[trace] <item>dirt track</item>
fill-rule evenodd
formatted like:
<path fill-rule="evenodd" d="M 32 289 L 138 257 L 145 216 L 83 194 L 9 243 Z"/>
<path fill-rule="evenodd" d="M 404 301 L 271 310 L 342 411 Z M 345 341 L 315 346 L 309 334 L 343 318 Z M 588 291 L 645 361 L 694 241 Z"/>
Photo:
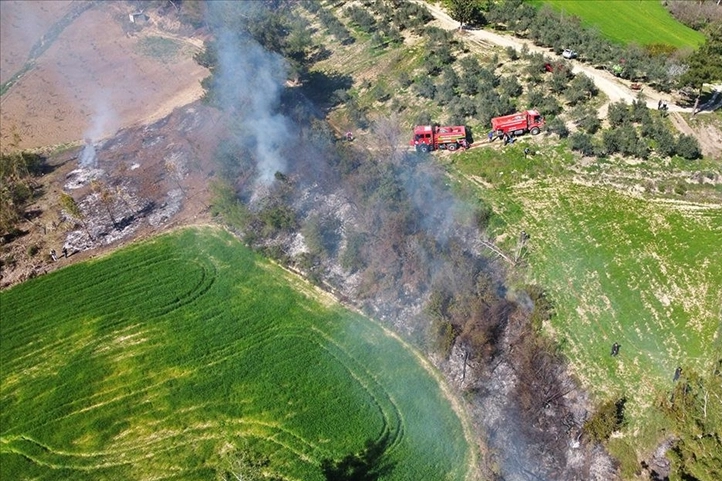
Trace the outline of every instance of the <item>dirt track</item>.
<path fill-rule="evenodd" d="M 692 122 L 694 129 L 678 112 L 673 112 L 670 116 L 671 122 L 679 132 L 696 137 L 699 141 L 702 152 L 705 157 L 716 159 L 722 159 L 722 133 L 712 125 L 696 125 Z"/>
<path fill-rule="evenodd" d="M 12 139 L 14 131 L 20 136 L 19 148 L 34 148 L 76 142 L 88 136 L 96 140 L 112 135 L 120 128 L 154 121 L 168 114 L 176 107 L 188 104 L 203 95 L 200 80 L 209 73 L 191 58 L 202 42 L 184 35 L 179 22 L 174 22 L 170 15 L 155 15 L 142 25 L 132 25 L 128 18 L 129 5 L 119 2 L 107 2 L 96 5 L 75 18 L 30 65 L 29 70 L 0 98 L 2 127 L 0 131 L 4 145 Z M 26 61 L 30 45 L 53 28 L 51 21 L 62 14 L 63 2 L 22 2 L 3 6 L 3 45 L 1 53 L 4 79 L 7 69 L 21 69 Z M 44 30 L 33 37 L 16 32 L 35 20 Z"/>
<path fill-rule="evenodd" d="M 583 73 L 593 79 L 597 87 L 609 98 L 609 102 L 623 101 L 629 104 L 638 97 L 638 93 L 632 90 L 621 80 L 615 77 L 606 71 L 596 69 L 575 60 L 566 60 L 571 64 L 573 73 Z M 539 47 L 529 41 L 505 35 L 501 35 L 487 30 L 478 29 L 476 30 L 464 30 L 464 35 L 470 39 L 499 46 L 521 49 L 525 44 L 530 51 L 550 55 L 549 48 Z M 646 86 L 643 92 L 649 108 L 656 109 L 659 100 L 667 102 L 670 111 L 677 112 L 691 112 L 691 108 L 685 108 L 674 104 L 670 95 L 658 92 Z M 437 4 L 424 3 L 436 19 L 442 23 L 445 28 L 458 28 L 459 23 L 453 19 Z M 600 117 L 605 119 L 608 104 L 604 104 L 599 110 Z"/>

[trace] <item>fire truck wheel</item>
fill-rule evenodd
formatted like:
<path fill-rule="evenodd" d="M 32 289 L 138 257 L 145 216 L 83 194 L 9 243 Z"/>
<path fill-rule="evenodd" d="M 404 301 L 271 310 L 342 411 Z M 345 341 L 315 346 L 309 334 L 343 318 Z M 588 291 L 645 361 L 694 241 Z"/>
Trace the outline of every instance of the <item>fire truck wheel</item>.
<path fill-rule="evenodd" d="M 418 150 L 423 153 L 425 153 L 429 151 L 428 145 L 424 144 L 422 144 L 418 146 Z"/>
<path fill-rule="evenodd" d="M 531 129 L 530 133 L 533 135 L 538 135 L 540 133 L 540 129 L 537 127 L 535 127 Z"/>
<path fill-rule="evenodd" d="M 458 145 L 455 143 L 451 143 L 447 145 L 447 149 L 450 151 L 455 151 L 457 149 Z"/>

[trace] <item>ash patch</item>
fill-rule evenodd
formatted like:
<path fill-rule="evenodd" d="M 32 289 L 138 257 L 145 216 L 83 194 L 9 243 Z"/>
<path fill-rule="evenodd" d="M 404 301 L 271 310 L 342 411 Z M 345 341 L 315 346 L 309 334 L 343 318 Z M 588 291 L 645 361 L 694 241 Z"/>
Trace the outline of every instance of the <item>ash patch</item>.
<path fill-rule="evenodd" d="M 168 222 L 173 216 L 181 210 L 183 197 L 183 193 L 181 189 L 175 189 L 167 193 L 166 201 L 148 217 L 148 223 L 153 226 L 157 227 Z"/>
<path fill-rule="evenodd" d="M 288 246 L 288 252 L 291 257 L 295 257 L 305 253 L 309 252 L 308 248 L 301 233 L 296 233 L 293 237 L 293 239 Z"/>
<path fill-rule="evenodd" d="M 175 150 L 164 157 L 164 165 L 169 175 L 176 181 L 181 179 L 187 175 L 189 171 L 189 164 L 190 156 L 188 152 Z"/>
<path fill-rule="evenodd" d="M 132 235 L 140 226 L 144 217 L 154 207 L 151 202 L 138 196 L 131 182 L 127 181 L 113 185 L 107 182 L 98 186 L 78 203 L 78 207 L 82 216 L 78 218 L 73 217 L 70 213 L 63 211 L 63 221 L 70 223 L 76 228 L 67 234 L 64 246 L 71 252 L 83 251 L 99 246 L 108 245 Z M 99 177 L 97 181 L 103 181 L 103 177 Z"/>
<path fill-rule="evenodd" d="M 68 190 L 76 190 L 89 185 L 91 182 L 101 179 L 105 173 L 105 170 L 94 168 L 81 168 L 76 169 L 67 174 L 66 178 L 66 182 L 63 187 Z"/>
<path fill-rule="evenodd" d="M 147 126 L 137 126 L 121 130 L 112 137 L 98 141 L 87 140 L 83 145 L 50 156 L 47 161 L 53 170 L 37 180 L 44 193 L 32 207 L 35 216 L 21 223 L 23 235 L 5 244 L 0 265 L 0 288 L 11 286 L 32 277 L 50 272 L 61 266 L 87 259 L 93 250 L 107 252 L 120 242 L 157 233 L 172 225 L 210 222 L 210 191 L 206 186 L 216 166 L 212 162 L 214 152 L 227 134 L 225 124 L 218 121 L 222 114 L 218 111 L 200 104 L 177 109 L 167 117 Z M 53 261 L 49 253 L 52 249 L 60 254 L 66 248 L 69 258 Z M 81 162 L 93 164 L 82 167 Z"/>
<path fill-rule="evenodd" d="M 673 447 L 676 441 L 674 438 L 668 438 L 659 444 L 649 460 L 641 462 L 642 469 L 648 474 L 651 481 L 668 481 L 671 470 L 671 464 L 669 460 L 666 456 L 666 452 Z"/>

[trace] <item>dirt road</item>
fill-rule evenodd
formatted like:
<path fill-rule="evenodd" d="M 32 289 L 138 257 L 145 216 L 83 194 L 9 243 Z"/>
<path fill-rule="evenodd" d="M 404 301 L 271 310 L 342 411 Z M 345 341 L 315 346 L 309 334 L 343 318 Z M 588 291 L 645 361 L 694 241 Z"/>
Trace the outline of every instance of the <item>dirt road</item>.
<path fill-rule="evenodd" d="M 698 139 L 702 153 L 706 157 L 713 159 L 722 159 L 722 132 L 713 125 L 698 121 L 701 119 L 693 117 L 689 123 L 678 113 L 673 112 L 670 116 L 670 120 L 674 126 L 679 132 L 696 137 Z"/>
<path fill-rule="evenodd" d="M 630 89 L 624 82 L 606 71 L 596 69 L 575 60 L 566 60 L 572 67 L 573 73 L 583 73 L 593 79 L 597 87 L 609 98 L 609 102 L 623 101 L 629 104 L 638 97 L 638 93 Z M 535 52 L 550 55 L 549 49 L 537 46 L 529 41 L 506 35 L 501 35 L 487 30 L 479 29 L 477 30 L 464 30 L 464 36 L 474 41 L 505 47 L 512 47 L 520 50 L 525 44 L 530 52 Z M 649 108 L 657 109 L 659 99 L 667 103 L 670 111 L 675 112 L 691 112 L 691 109 L 678 106 L 673 103 L 670 95 L 656 91 L 646 86 L 643 92 Z M 424 3 L 425 5 L 439 22 L 446 28 L 458 28 L 460 23 L 453 19 L 437 4 Z M 604 104 L 599 110 L 600 118 L 606 118 L 608 104 Z"/>
<path fill-rule="evenodd" d="M 204 94 L 200 82 L 209 72 L 198 64 L 192 57 L 202 44 L 200 40 L 183 34 L 181 24 L 173 16 L 173 12 L 162 15 L 148 9 L 149 20 L 143 25 L 130 25 L 127 14 L 135 8 L 122 2 L 102 2 L 94 4 L 58 27 L 52 20 L 68 8 L 65 2 L 14 2 L 7 5 L 3 2 L 3 42 L 0 58 L 5 79 L 5 68 L 22 69 L 26 64 L 27 70 L 0 99 L 0 139 L 3 145 L 9 145 L 18 134 L 18 148 L 37 148 L 81 141 L 88 137 L 96 140 L 110 136 L 123 127 L 152 122 L 167 115 L 176 107 L 188 104 Z M 34 36 L 24 36 L 17 32 L 34 20 L 45 31 Z M 37 36 L 49 39 L 28 62 L 28 52 L 37 42 Z"/>

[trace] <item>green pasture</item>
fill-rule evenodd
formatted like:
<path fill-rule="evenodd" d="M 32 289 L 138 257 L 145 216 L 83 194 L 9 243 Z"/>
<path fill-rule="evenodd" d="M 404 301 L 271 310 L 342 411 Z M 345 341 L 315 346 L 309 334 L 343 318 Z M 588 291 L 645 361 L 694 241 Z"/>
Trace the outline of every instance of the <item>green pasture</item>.
<path fill-rule="evenodd" d="M 286 272 L 250 252 L 228 233 L 209 228 L 184 230 L 118 251 L 103 259 L 71 266 L 0 293 L 0 360 L 2 385 L 0 391 L 0 478 L 78 480 L 159 479 L 210 480 L 233 464 L 238 448 L 265 453 L 271 462 L 266 471 L 289 480 L 323 480 L 319 461 L 360 451 L 368 440 L 385 445 L 384 459 L 392 469 L 386 479 L 465 479 L 471 455 L 461 423 L 435 378 L 413 351 L 374 322 L 344 310 Z"/>
<path fill-rule="evenodd" d="M 585 25 L 598 28 L 604 35 L 612 40 L 622 43 L 635 43 L 643 45 L 654 44 L 665 44 L 680 48 L 695 48 L 704 42 L 704 35 L 686 26 L 674 19 L 671 15 L 658 0 L 542 0 L 535 0 L 537 4 L 545 3 L 559 11 L 561 15 L 573 15 L 579 17 Z"/>
<path fill-rule="evenodd" d="M 675 367 L 707 373 L 721 350 L 722 282 L 722 204 L 695 203 L 678 198 L 631 195 L 625 187 L 599 184 L 599 172 L 579 172 L 573 176 L 567 171 L 574 159 L 553 147 L 540 147 L 538 154 L 526 160 L 521 153 L 524 143 L 511 147 L 489 146 L 456 155 L 452 170 L 477 184 L 477 194 L 495 210 L 489 227 L 498 245 L 511 254 L 515 252 L 517 235 L 524 229 L 531 237 L 522 253 L 522 264 L 515 275 L 518 283 L 534 282 L 544 287 L 555 306 L 555 315 L 547 329 L 567 355 L 576 375 L 599 399 L 626 396 L 629 425 L 625 433 L 644 442 L 655 442 L 664 422 L 652 406 L 672 389 Z M 627 175 L 638 183 L 642 169 L 652 176 L 661 175 L 651 162 L 636 168 L 627 165 Z M 610 347 L 615 341 L 622 345 L 618 358 L 610 357 Z M 625 178 L 620 175 L 616 182 L 623 185 Z"/>

